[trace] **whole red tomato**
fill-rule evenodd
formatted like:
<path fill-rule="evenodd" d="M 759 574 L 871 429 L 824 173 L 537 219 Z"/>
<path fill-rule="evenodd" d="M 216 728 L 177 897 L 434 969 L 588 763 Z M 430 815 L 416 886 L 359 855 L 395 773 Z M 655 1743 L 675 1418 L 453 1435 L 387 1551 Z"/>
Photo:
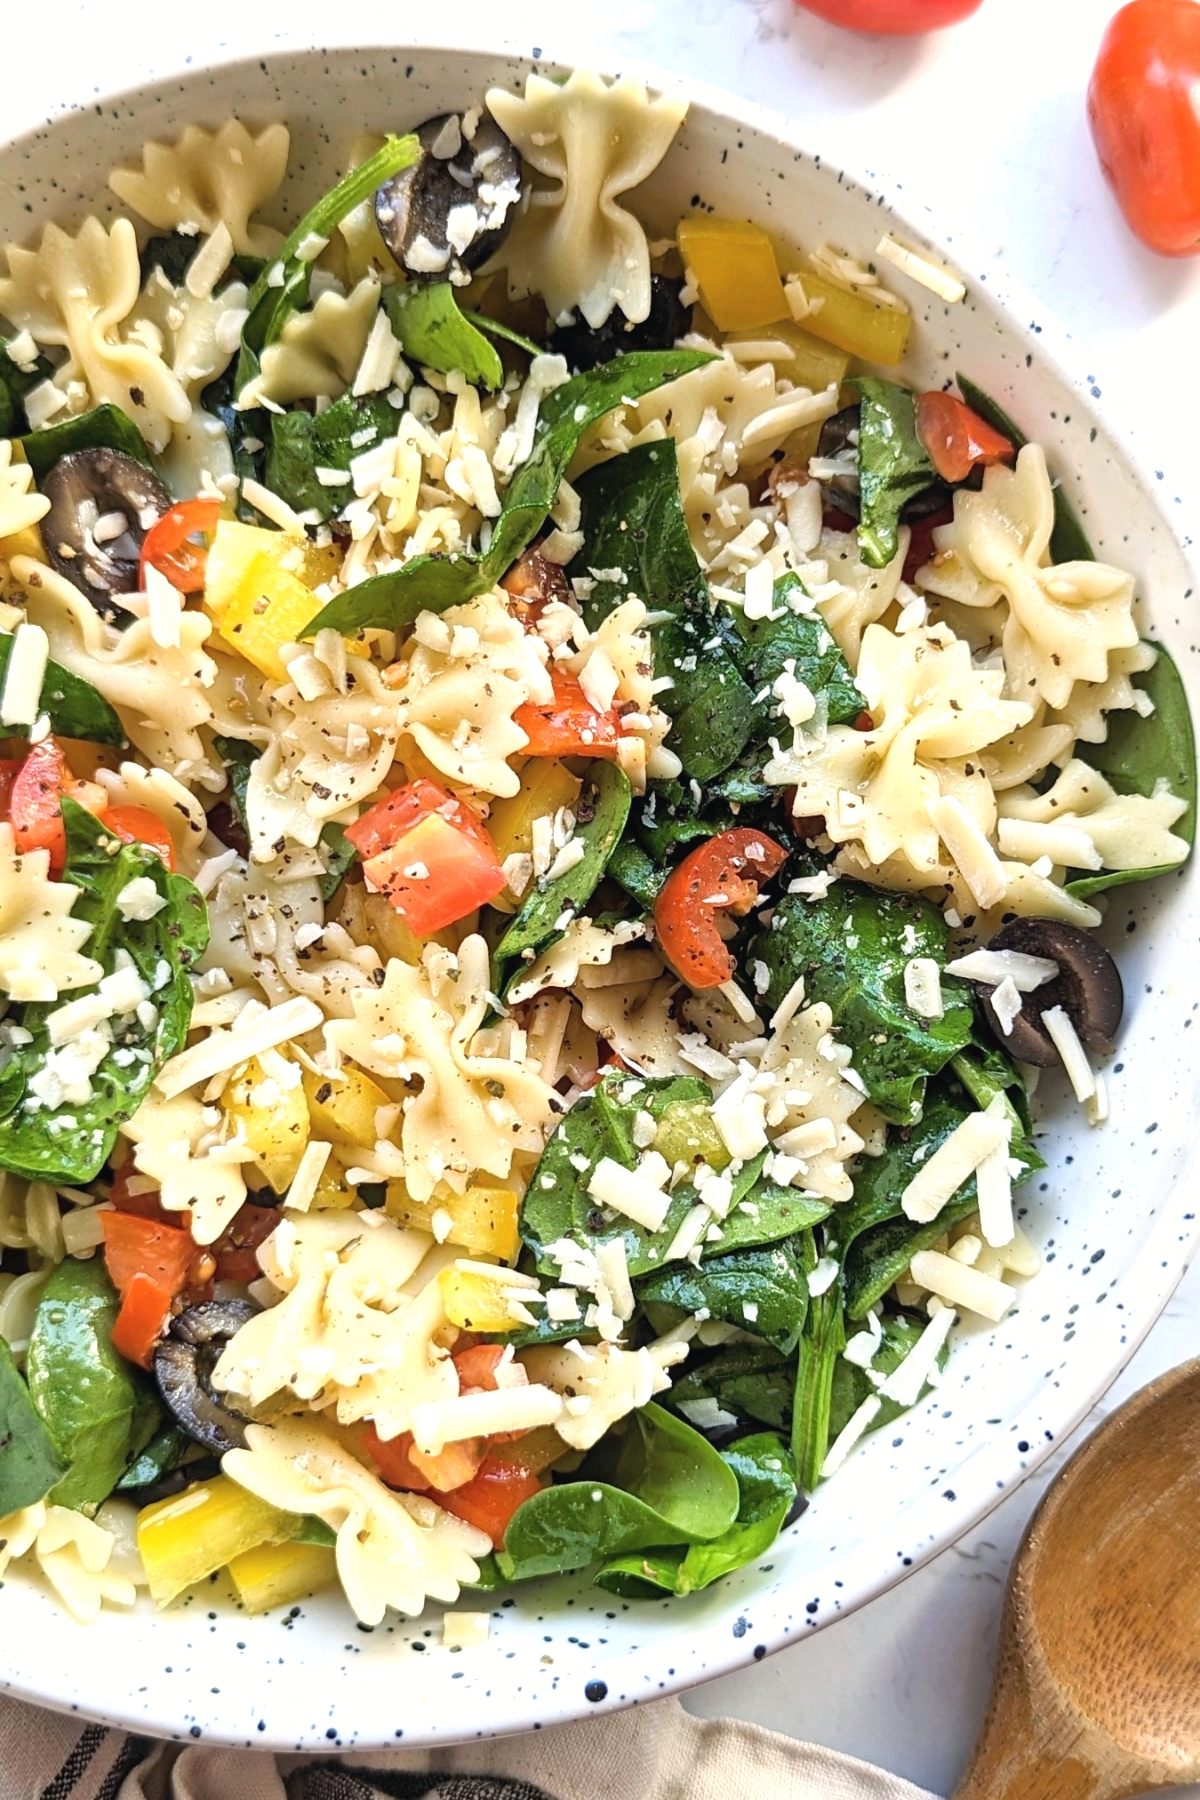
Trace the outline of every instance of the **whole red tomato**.
<path fill-rule="evenodd" d="M 1164 255 L 1183 256 L 1200 253 L 1200 116 L 1196 113 L 1200 79 L 1200 7 L 1195 0 L 1132 0 L 1113 17 L 1105 34 L 1089 87 L 1087 111 L 1103 171 L 1132 230 L 1145 244 Z"/>
<path fill-rule="evenodd" d="M 797 0 L 806 9 L 831 22 L 851 30 L 882 35 L 917 35 L 960 22 L 978 9 L 982 0 Z"/>

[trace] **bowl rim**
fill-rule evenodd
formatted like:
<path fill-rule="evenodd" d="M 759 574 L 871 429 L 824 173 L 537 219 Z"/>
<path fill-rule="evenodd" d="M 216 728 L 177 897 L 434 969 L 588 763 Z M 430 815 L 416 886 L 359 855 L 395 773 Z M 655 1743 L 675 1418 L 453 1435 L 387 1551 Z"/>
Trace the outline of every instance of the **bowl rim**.
<path fill-rule="evenodd" d="M 838 1551 L 822 1571 L 823 1584 L 837 1575 L 841 1596 L 833 1608 L 789 1607 L 787 1587 L 729 1610 L 754 1611 L 754 1630 L 731 1634 L 727 1622 L 688 1621 L 690 1642 L 675 1648 L 676 1668 L 664 1674 L 657 1640 L 624 1654 L 629 1678 L 594 1703 L 583 1697 L 582 1685 L 534 1700 L 523 1693 L 504 1722 L 447 1731 L 415 1719 L 402 1736 L 404 1750 L 524 1732 L 662 1698 L 732 1673 L 825 1627 L 896 1586 L 972 1530 L 1047 1460 L 1105 1396 L 1152 1329 L 1200 1245 L 1200 1210 L 1175 1209 L 1200 1165 L 1199 1131 L 1180 1155 L 1179 1168 L 1139 1252 L 1122 1279 L 1121 1333 L 1101 1371 L 1083 1382 L 1046 1384 L 1023 1419 L 1030 1447 L 1020 1454 L 1009 1433 L 979 1443 L 952 1470 L 953 1488 L 916 1497 L 902 1514 L 907 1551 L 875 1534 L 857 1549 Z M 909 183 L 848 160 L 832 161 L 807 141 L 802 122 L 705 80 L 673 71 L 637 55 L 622 57 L 616 73 L 640 80 L 653 92 L 668 93 L 818 161 L 823 175 L 885 206 L 913 245 L 951 262 L 968 283 L 986 289 L 1012 334 L 1036 348 L 1037 362 L 1064 383 L 1128 462 L 1182 557 L 1200 581 L 1200 556 L 1157 498 L 1164 487 L 1120 409 L 1093 403 L 1100 385 L 1079 341 L 1022 281 L 997 266 L 958 217 L 942 218 Z M 144 94 L 172 84 L 191 91 L 215 70 L 235 80 L 240 69 L 265 71 L 275 59 L 307 60 L 350 54 L 393 57 L 407 50 L 450 58 L 488 57 L 547 74 L 586 66 L 614 80 L 614 56 L 570 55 L 570 42 L 535 58 L 515 37 L 472 32 L 467 42 L 446 43 L 439 25 L 423 36 L 419 22 L 407 21 L 404 39 L 388 43 L 336 37 L 319 44 L 286 30 L 272 34 L 257 52 L 239 35 L 195 60 L 169 62 L 133 81 L 88 95 L 86 110 L 136 105 Z M 189 1741 L 188 1729 L 165 1706 L 92 1708 L 75 1696 L 49 1694 L 24 1684 L 0 1674 L 0 1688 L 50 1710 L 77 1713 L 135 1732 Z M 397 1749 L 396 1737 L 381 1730 L 347 1733 L 333 1746 L 314 1729 L 300 1739 L 269 1726 L 252 1747 L 286 1752 Z M 10 154 L 43 142 L 83 106 L 66 99 L 40 123 L 0 142 L 0 152 Z M 190 1734 L 211 1744 L 248 1745 L 248 1739 L 223 1724 L 215 1718 Z M 648 1654 L 656 1664 L 639 1686 L 638 1665 Z M 246 37 L 257 43 L 263 35 L 253 25 Z M 1080 1339 L 1081 1346 L 1096 1346 L 1095 1333 Z"/>

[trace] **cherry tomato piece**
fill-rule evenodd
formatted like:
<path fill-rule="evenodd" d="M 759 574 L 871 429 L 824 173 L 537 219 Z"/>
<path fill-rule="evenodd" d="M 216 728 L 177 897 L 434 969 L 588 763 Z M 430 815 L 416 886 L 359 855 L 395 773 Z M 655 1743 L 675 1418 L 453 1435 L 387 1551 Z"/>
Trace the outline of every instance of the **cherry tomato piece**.
<path fill-rule="evenodd" d="M 411 1432 L 405 1432 L 387 1440 L 380 1439 L 373 1424 L 367 1423 L 362 1434 L 363 1445 L 378 1468 L 382 1480 L 390 1487 L 411 1491 L 426 1491 L 430 1485 L 428 1480 L 409 1458 L 414 1445 Z"/>
<path fill-rule="evenodd" d="M 113 1327 L 111 1342 L 120 1354 L 148 1371 L 152 1367 L 154 1346 L 162 1335 L 168 1320 L 173 1294 L 144 1270 L 135 1273 L 124 1292 L 121 1307 Z"/>
<path fill-rule="evenodd" d="M 504 1346 L 491 1344 L 480 1344 L 455 1353 L 452 1359 L 459 1377 L 460 1391 L 473 1390 L 495 1390 L 498 1386 L 495 1373 L 498 1366 L 504 1359 Z"/>
<path fill-rule="evenodd" d="M 1200 7 L 1191 0 L 1133 0 L 1112 17 L 1102 41 L 1088 91 L 1089 122 L 1102 170 L 1132 231 L 1150 248 L 1169 257 L 1200 253 L 1200 122 L 1196 97 L 1200 89 Z"/>
<path fill-rule="evenodd" d="M 153 566 L 182 594 L 200 592 L 204 588 L 207 548 L 188 542 L 196 533 L 215 530 L 221 507 L 219 499 L 197 498 L 174 505 L 158 518 L 143 540 L 140 562 L 139 583 L 144 591 L 146 566 Z"/>
<path fill-rule="evenodd" d="M 170 1225 L 126 1211 L 118 1210 L 102 1214 L 105 1261 L 114 1284 L 123 1294 L 138 1273 L 147 1275 L 172 1297 L 185 1287 L 196 1247 L 189 1231 L 178 1225 Z"/>
<path fill-rule="evenodd" d="M 66 837 L 62 817 L 62 795 L 70 777 L 63 751 L 54 739 L 49 737 L 31 747 L 14 779 L 9 804 L 9 815 L 14 831 L 16 850 L 23 854 L 36 849 L 47 849 L 50 854 L 50 870 L 59 874 L 66 862 Z"/>
<path fill-rule="evenodd" d="M 761 886 L 778 872 L 788 853 L 778 842 L 753 828 L 737 827 L 698 845 L 667 878 L 654 905 L 654 921 L 660 949 L 682 979 L 695 989 L 717 988 L 732 977 L 736 966 L 718 931 L 715 917 L 721 912 L 745 913 L 756 900 Z"/>
<path fill-rule="evenodd" d="M 10 806 L 13 787 L 22 766 L 21 760 L 16 759 L 0 758 L 0 820 L 8 821 L 10 814 Z"/>
<path fill-rule="evenodd" d="M 915 419 L 917 436 L 943 480 L 952 484 L 964 481 L 975 466 L 1010 461 L 1014 454 L 1013 444 L 955 396 L 939 390 L 917 394 L 915 402 Z"/>
<path fill-rule="evenodd" d="M 608 760 L 617 760 L 620 732 L 619 717 L 614 708 L 600 713 L 587 699 L 578 678 L 566 671 L 556 669 L 552 675 L 554 698 L 549 704 L 526 702 L 514 711 L 513 720 L 526 734 L 528 741 L 523 752 L 526 756 L 559 758 L 572 755 Z"/>
<path fill-rule="evenodd" d="M 279 1209 L 245 1202 L 212 1248 L 216 1262 L 216 1279 L 246 1282 L 257 1280 L 261 1274 L 257 1253 L 258 1248 L 275 1229 L 283 1216 Z"/>
<path fill-rule="evenodd" d="M 487 1457 L 472 1480 L 439 1498 L 439 1503 L 443 1508 L 488 1534 L 495 1549 L 502 1548 L 505 1532 L 519 1507 L 541 1489 L 542 1484 L 537 1477 L 519 1465 Z"/>
<path fill-rule="evenodd" d="M 132 805 L 110 807 L 103 813 L 104 826 L 125 843 L 140 843 L 158 854 L 169 871 L 174 871 L 177 865 L 173 841 L 168 829 L 161 819 L 147 808 Z"/>
<path fill-rule="evenodd" d="M 506 878 L 490 838 L 476 815 L 462 802 L 434 782 L 421 778 L 386 796 L 345 831 L 362 856 L 364 877 L 369 890 L 384 893 L 417 937 L 428 936 L 462 918 L 493 897 L 506 885 Z"/>
<path fill-rule="evenodd" d="M 915 35 L 938 29 L 960 22 L 978 10 L 981 0 L 798 0 L 799 4 L 831 23 L 860 32 L 887 35 Z"/>

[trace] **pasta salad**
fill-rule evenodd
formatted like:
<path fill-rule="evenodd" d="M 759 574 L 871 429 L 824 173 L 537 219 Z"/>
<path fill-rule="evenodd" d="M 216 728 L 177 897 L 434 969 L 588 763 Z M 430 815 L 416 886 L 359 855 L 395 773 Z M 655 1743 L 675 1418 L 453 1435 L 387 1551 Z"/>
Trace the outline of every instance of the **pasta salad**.
<path fill-rule="evenodd" d="M 128 216 L 44 226 L 35 247 L 10 246 L 0 296 L 0 1555 L 41 1574 L 79 1620 L 148 1592 L 162 1606 L 222 1571 L 246 1611 L 288 1604 L 337 1581 L 362 1624 L 568 1570 L 630 1600 L 692 1593 L 761 1556 L 859 1443 L 941 1383 L 956 1321 L 999 1322 L 1039 1267 L 1019 1190 L 1041 1166 L 1029 1105 L 1039 1069 L 1060 1067 L 1097 1128 L 1123 1002 L 1119 971 L 1097 938 L 1107 889 L 1181 867 L 1194 836 L 1195 762 L 1187 701 L 1168 653 L 1138 636 L 1132 576 L 1097 560 L 1044 455 L 966 374 L 932 392 L 898 379 L 915 319 L 879 270 L 958 302 L 961 282 L 889 234 L 866 265 L 828 243 L 780 257 L 762 228 L 698 208 L 655 237 L 637 196 L 680 132 L 683 102 L 580 72 L 484 94 L 404 135 L 364 139 L 286 236 L 262 221 L 289 165 L 286 126 L 188 128 L 109 179 Z"/>

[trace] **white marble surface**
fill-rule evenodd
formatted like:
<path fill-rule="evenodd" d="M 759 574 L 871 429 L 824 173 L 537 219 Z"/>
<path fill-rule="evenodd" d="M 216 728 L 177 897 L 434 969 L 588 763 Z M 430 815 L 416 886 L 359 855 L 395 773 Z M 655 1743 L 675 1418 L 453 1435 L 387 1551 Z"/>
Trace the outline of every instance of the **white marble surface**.
<path fill-rule="evenodd" d="M 1128 237 L 1103 187 L 1087 134 L 1082 99 L 1098 39 L 1116 0 L 987 0 L 973 21 L 933 39 L 885 42 L 839 34 L 785 0 L 613 0 L 569 9 L 532 0 L 457 0 L 439 33 L 411 0 L 362 0 L 338 10 L 323 0 L 290 0 L 286 9 L 253 0 L 234 8 L 115 8 L 101 0 L 41 0 L 6 19 L 6 61 L 21 77 L 6 84 L 4 131 L 10 134 L 144 78 L 284 44 L 504 38 L 523 51 L 615 69 L 649 62 L 727 87 L 800 120 L 811 145 L 856 171 L 884 170 L 904 181 L 912 204 L 972 236 L 1014 272 L 1094 353 L 1093 371 L 1118 421 L 1129 426 L 1189 511 L 1198 500 L 1193 409 L 1180 404 L 1179 375 L 1194 370 L 1200 265 L 1157 260 Z M 983 1712 L 1006 1569 L 1035 1501 L 1072 1446 L 1065 1443 L 1052 1461 L 957 1547 L 864 1610 L 775 1658 L 698 1691 L 688 1703 L 704 1715 L 731 1713 L 857 1754 L 944 1794 L 956 1780 Z M 1094 1419 L 1164 1369 L 1200 1350 L 1200 1271 L 1194 1271 Z"/>

